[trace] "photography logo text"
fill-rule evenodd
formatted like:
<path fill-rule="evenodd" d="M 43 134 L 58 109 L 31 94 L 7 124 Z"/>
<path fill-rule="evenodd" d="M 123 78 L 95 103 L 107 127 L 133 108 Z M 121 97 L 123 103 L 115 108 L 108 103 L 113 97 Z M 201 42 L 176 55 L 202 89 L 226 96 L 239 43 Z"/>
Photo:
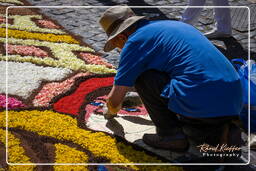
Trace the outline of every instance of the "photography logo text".
<path fill-rule="evenodd" d="M 198 146 L 197 146 L 204 157 L 240 157 L 241 155 L 241 147 L 234 146 L 229 146 L 226 144 L 217 144 L 216 146 L 212 146 L 208 144 L 203 144 Z"/>

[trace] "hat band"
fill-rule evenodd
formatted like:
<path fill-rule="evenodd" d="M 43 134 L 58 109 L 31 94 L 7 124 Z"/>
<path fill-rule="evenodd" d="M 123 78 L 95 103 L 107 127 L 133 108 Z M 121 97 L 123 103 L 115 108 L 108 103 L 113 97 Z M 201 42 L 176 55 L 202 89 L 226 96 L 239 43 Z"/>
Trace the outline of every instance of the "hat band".
<path fill-rule="evenodd" d="M 112 23 L 106 31 L 107 36 L 109 37 L 116 27 L 122 23 L 125 19 L 121 18 Z"/>

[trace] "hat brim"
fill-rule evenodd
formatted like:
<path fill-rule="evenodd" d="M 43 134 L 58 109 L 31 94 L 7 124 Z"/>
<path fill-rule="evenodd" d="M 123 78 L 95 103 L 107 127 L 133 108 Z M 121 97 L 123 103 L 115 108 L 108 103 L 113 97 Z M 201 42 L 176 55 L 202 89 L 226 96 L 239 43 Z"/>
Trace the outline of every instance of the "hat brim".
<path fill-rule="evenodd" d="M 110 35 L 104 47 L 104 51 L 107 52 L 108 52 L 114 49 L 115 47 L 111 42 L 112 39 L 116 37 L 116 36 L 124 31 L 133 24 L 138 21 L 146 17 L 144 16 L 132 16 L 134 17 L 130 17 L 122 22 Z"/>

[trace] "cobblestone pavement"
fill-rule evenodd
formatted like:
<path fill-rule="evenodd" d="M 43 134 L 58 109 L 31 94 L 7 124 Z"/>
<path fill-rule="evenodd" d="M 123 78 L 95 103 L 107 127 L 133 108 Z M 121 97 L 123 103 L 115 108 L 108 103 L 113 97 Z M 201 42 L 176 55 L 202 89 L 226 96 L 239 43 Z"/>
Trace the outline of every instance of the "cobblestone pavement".
<path fill-rule="evenodd" d="M 152 19 L 175 19 L 179 20 L 185 8 L 168 8 L 164 6 L 187 6 L 187 0 L 85 0 L 77 0 L 73 1 L 67 0 L 28 0 L 32 5 L 39 6 L 59 6 L 59 8 L 41 8 L 44 14 L 56 20 L 65 28 L 69 31 L 82 37 L 83 41 L 90 45 L 98 52 L 103 53 L 103 57 L 116 66 L 118 65 L 118 59 L 119 53 L 115 50 L 109 53 L 104 53 L 102 49 L 107 38 L 105 34 L 98 24 L 98 20 L 101 14 L 105 11 L 107 7 L 101 7 L 104 6 L 110 6 L 114 5 L 127 4 L 130 6 L 162 6 L 157 8 L 136 8 L 134 10 L 137 15 L 145 15 Z M 247 20 L 248 10 L 245 8 L 241 9 L 232 9 L 231 11 L 232 17 L 233 35 L 235 39 L 231 39 L 219 41 L 212 41 L 217 45 L 222 48 L 223 52 L 228 56 L 232 58 L 235 57 L 247 57 L 248 41 L 248 27 Z M 255 0 L 245 1 L 247 0 L 230 0 L 230 6 L 248 6 L 251 11 L 251 50 L 256 52 L 256 4 Z M 213 13 L 211 9 L 201 11 L 202 12 L 198 22 L 195 25 L 200 31 L 205 32 L 212 30 L 214 27 Z M 207 5 L 212 5 L 211 1 L 207 1 Z M 69 8 L 63 6 L 71 6 Z M 75 6 L 83 6 L 81 7 L 73 7 Z M 251 57 L 255 57 L 254 53 Z"/>

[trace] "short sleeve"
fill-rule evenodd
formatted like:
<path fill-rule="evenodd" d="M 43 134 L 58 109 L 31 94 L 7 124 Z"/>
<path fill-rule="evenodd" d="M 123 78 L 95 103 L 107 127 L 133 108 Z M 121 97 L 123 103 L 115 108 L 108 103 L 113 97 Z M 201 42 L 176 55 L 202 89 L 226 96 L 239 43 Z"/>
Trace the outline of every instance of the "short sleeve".
<path fill-rule="evenodd" d="M 118 70 L 116 75 L 114 84 L 117 85 L 126 86 L 130 86 L 128 87 L 134 86 L 135 82 L 137 78 L 140 74 L 148 69 L 147 66 L 150 59 L 151 54 L 152 50 L 147 50 L 152 48 L 150 46 L 146 41 L 144 42 L 140 42 L 128 41 L 125 45 L 123 49 L 121 54 L 120 59 Z"/>

